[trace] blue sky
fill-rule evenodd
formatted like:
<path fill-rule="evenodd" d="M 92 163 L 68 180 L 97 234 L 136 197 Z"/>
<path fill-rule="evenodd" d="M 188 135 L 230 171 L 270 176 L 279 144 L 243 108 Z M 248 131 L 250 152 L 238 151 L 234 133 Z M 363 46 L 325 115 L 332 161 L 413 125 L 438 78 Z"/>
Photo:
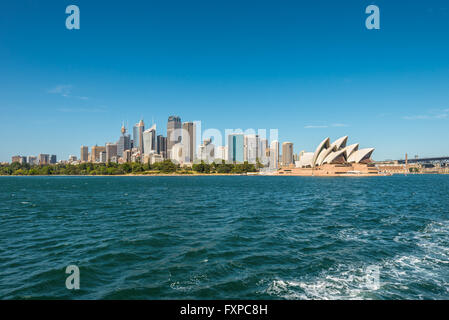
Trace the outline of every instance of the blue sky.
<path fill-rule="evenodd" d="M 323 138 L 349 135 L 351 143 L 359 142 L 362 147 L 376 147 L 373 158 L 377 160 L 403 158 L 404 154 L 424 156 L 449 155 L 449 4 L 445 1 L 223 1 L 36 1 L 4 1 L 0 7 L 0 95 L 1 133 L 0 161 L 9 161 L 12 155 L 56 154 L 64 160 L 71 154 L 79 155 L 79 147 L 117 141 L 123 119 L 131 126 L 143 117 L 147 126 L 154 120 L 164 135 L 167 117 L 172 114 L 180 115 L 183 121 L 201 120 L 203 129 L 252 128 L 279 128 L 279 140 L 294 142 L 294 152 L 302 150 L 312 151 Z M 67 30 L 65 8 L 71 4 L 79 5 L 81 13 L 81 30 Z M 370 3 L 380 7 L 380 30 L 367 30 L 365 9 Z"/>

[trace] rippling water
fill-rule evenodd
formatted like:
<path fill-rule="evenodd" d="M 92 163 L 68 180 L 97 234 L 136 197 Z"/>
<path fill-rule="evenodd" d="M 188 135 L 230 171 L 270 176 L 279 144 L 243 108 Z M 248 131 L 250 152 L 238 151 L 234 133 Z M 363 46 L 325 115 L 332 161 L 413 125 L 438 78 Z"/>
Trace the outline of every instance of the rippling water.
<path fill-rule="evenodd" d="M 211 177 L 0 177 L 0 298 L 129 299 L 239 298 L 260 299 L 449 299 L 449 176 L 430 175 L 356 178 L 250 177 L 239 176 Z M 81 289 L 73 292 L 65 288 L 65 267 L 71 264 L 79 266 L 81 274 Z M 368 270 L 379 269 L 379 286 L 369 286 Z"/>

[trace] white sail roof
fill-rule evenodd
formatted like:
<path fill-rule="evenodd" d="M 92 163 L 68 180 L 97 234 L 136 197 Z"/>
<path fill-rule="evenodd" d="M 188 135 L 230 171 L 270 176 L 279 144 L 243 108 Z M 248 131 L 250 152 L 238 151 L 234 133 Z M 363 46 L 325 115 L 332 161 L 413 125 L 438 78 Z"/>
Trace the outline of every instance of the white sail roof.
<path fill-rule="evenodd" d="M 359 163 L 364 160 L 369 159 L 371 155 L 374 150 L 374 148 L 365 148 L 356 151 L 351 154 L 348 159 L 348 162 L 353 163 Z"/>
<path fill-rule="evenodd" d="M 328 137 L 321 142 L 316 149 L 312 159 L 312 166 L 315 166 L 319 155 L 322 151 L 322 150 L 326 148 L 326 149 L 330 147 L 330 138 Z"/>
<path fill-rule="evenodd" d="M 336 140 L 331 144 L 331 148 L 335 148 L 335 151 L 340 150 L 340 149 L 345 147 L 348 139 L 348 136 L 344 136 Z"/>
<path fill-rule="evenodd" d="M 349 158 L 349 157 L 353 152 L 358 150 L 359 144 L 357 143 L 355 144 L 353 144 L 344 148 L 344 149 L 346 153 L 346 157 Z"/>
<path fill-rule="evenodd" d="M 344 149 L 341 150 L 333 152 L 327 156 L 325 160 L 324 159 L 323 164 L 329 163 L 330 164 L 332 163 L 341 156 L 345 157 L 346 152 L 345 151 Z M 345 158 L 344 158 L 345 160 L 347 159 Z"/>
<path fill-rule="evenodd" d="M 314 155 L 314 153 L 312 152 L 306 152 L 302 154 L 299 160 L 295 162 L 295 166 L 298 167 L 303 168 L 308 167 L 312 167 L 312 159 Z"/>

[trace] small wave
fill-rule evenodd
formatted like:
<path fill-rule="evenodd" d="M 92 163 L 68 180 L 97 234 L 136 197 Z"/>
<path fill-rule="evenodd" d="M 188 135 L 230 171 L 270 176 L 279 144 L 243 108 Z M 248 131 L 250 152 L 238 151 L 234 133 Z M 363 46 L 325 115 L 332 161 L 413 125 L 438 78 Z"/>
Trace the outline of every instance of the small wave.
<path fill-rule="evenodd" d="M 370 294 L 375 293 L 378 288 L 369 287 L 371 283 L 367 271 L 367 267 L 357 267 L 340 265 L 337 267 L 321 273 L 316 278 L 308 278 L 297 280 L 273 280 L 267 288 L 266 293 L 272 296 L 280 297 L 286 299 L 319 299 L 323 300 L 350 299 L 356 300 L 361 299 L 371 299 Z"/>
<path fill-rule="evenodd" d="M 203 274 L 194 274 L 196 275 L 192 275 L 189 279 L 185 280 L 171 282 L 170 287 L 175 290 L 184 292 L 188 292 L 192 290 L 197 288 L 200 284 L 207 280 L 207 276 Z"/>

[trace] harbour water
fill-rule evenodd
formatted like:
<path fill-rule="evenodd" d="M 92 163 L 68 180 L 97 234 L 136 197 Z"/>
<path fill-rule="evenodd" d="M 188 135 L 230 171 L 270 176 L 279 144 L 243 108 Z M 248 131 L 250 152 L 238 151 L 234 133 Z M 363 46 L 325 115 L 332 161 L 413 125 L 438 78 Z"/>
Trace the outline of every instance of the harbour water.
<path fill-rule="evenodd" d="M 449 299 L 449 175 L 410 175 L 402 176 L 359 178 L 257 177 L 234 176 L 168 177 L 0 177 L 0 299 L 9 299 L 276 299 Z M 80 290 L 68 290 L 65 285 L 66 278 L 65 267 L 75 264 L 80 269 Z"/>

